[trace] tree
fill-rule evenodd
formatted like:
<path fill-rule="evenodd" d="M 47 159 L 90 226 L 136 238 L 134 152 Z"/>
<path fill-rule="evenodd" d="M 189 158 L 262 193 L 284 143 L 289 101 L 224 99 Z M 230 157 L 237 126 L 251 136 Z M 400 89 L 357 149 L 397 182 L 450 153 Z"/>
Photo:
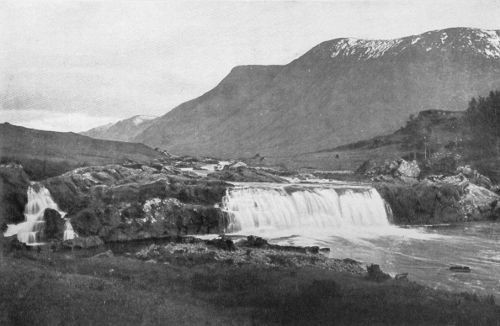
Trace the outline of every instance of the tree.
<path fill-rule="evenodd" d="M 491 91 L 488 97 L 478 97 L 478 99 L 473 98 L 469 103 L 466 113 L 466 118 L 472 133 L 474 145 L 480 149 L 483 155 L 500 155 L 500 91 Z"/>

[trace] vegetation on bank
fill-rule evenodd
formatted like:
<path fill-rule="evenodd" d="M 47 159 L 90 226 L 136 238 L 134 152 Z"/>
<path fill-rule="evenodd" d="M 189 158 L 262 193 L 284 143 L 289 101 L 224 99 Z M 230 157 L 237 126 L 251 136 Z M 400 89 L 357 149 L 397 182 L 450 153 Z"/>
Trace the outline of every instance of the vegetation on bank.
<path fill-rule="evenodd" d="M 500 90 L 495 91 L 491 91 L 487 97 L 472 98 L 467 109 L 465 117 L 471 132 L 471 148 L 475 148 L 480 151 L 480 155 L 489 157 L 494 156 L 500 156 Z"/>
<path fill-rule="evenodd" d="M 195 258 L 180 248 L 174 248 L 168 253 L 160 253 L 171 258 L 154 260 L 146 256 L 141 260 L 126 252 L 116 256 L 109 252 L 96 255 L 96 251 L 13 251 L 5 261 L 0 272 L 0 324 L 6 325 L 188 325 L 367 325 L 497 325 L 500 308 L 491 297 L 483 298 L 473 295 L 433 290 L 404 279 L 389 279 L 336 271 L 315 266 L 297 266 L 294 262 L 298 254 L 265 254 L 275 257 L 272 264 L 261 263 L 256 249 L 246 248 L 250 256 L 257 257 L 246 263 L 235 261 L 230 251 L 216 254 L 223 259 L 215 259 L 212 250 L 204 255 L 194 252 Z M 320 254 L 307 254 L 303 256 L 309 260 Z"/>

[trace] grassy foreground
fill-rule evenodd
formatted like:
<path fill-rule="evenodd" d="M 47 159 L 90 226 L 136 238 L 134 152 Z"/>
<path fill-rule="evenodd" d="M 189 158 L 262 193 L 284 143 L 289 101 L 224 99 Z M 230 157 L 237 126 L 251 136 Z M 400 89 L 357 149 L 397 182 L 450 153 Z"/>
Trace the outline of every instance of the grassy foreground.
<path fill-rule="evenodd" d="M 133 254 L 93 256 L 96 252 L 85 251 L 39 252 L 33 251 L 16 251 L 4 259 L 0 272 L 0 325 L 277 325 L 281 324 L 316 325 L 500 325 L 500 307 L 491 300 L 466 294 L 455 294 L 430 289 L 405 280 L 391 280 L 376 282 L 354 272 L 343 272 L 321 266 L 290 263 L 302 259 L 296 252 L 293 256 L 256 253 L 258 249 L 241 249 L 246 256 L 273 257 L 275 263 L 237 262 L 234 258 L 238 251 L 231 257 L 224 254 L 221 259 L 212 259 L 214 250 L 198 255 L 188 255 L 180 250 L 171 250 L 153 260 L 146 256 L 141 260 Z M 322 260 L 306 252 L 303 258 L 311 261 Z"/>

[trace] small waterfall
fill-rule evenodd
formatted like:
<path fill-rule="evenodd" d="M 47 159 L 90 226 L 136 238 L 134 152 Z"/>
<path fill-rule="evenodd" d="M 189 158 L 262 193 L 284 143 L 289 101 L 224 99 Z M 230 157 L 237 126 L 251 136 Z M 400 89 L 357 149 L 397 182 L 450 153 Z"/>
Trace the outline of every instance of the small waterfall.
<path fill-rule="evenodd" d="M 25 207 L 24 213 L 26 221 L 18 224 L 10 224 L 4 234 L 5 237 L 17 235 L 19 241 L 28 245 L 39 245 L 42 241 L 42 235 L 45 223 L 43 218 L 45 210 L 48 208 L 55 209 L 63 219 L 66 213 L 60 210 L 58 206 L 53 200 L 48 189 L 46 189 L 43 185 L 36 183 L 32 183 L 28 188 L 27 193 L 28 201 Z M 65 219 L 65 223 L 64 240 L 71 239 L 77 236 L 73 229 L 69 220 Z"/>
<path fill-rule="evenodd" d="M 248 232 L 266 229 L 284 230 L 289 229 L 316 229 L 320 230 L 337 229 L 352 226 L 357 227 L 388 226 L 389 222 L 385 202 L 374 188 L 350 187 L 352 188 L 311 185 L 276 185 L 270 186 L 246 185 L 236 187 L 228 190 L 223 202 L 225 211 L 229 213 L 230 219 L 227 232 Z"/>

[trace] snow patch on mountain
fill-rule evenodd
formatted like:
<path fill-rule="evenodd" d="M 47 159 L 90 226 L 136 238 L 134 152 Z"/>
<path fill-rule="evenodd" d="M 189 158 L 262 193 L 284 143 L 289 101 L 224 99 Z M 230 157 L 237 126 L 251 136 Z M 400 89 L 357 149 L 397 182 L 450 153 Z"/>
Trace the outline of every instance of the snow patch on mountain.
<path fill-rule="evenodd" d="M 139 125 L 145 122 L 156 118 L 155 116 L 140 115 L 133 117 L 132 121 L 135 126 Z"/>
<path fill-rule="evenodd" d="M 487 30 L 481 30 L 483 34 L 483 36 L 486 42 L 486 44 L 483 51 L 486 56 L 493 58 L 500 58 L 500 37 L 497 31 Z"/>
<path fill-rule="evenodd" d="M 385 54 L 387 51 L 401 43 L 402 39 L 390 40 L 368 40 L 349 38 L 345 38 L 339 40 L 334 46 L 332 50 L 331 57 L 342 56 L 351 56 L 368 59 L 371 58 L 377 58 Z"/>
<path fill-rule="evenodd" d="M 351 57 L 363 60 L 377 58 L 386 55 L 394 56 L 399 54 L 410 47 L 419 47 L 426 52 L 437 50 L 444 51 L 454 49 L 467 50 L 468 52 L 494 59 L 500 58 L 500 40 L 499 31 L 467 28 L 453 28 L 445 30 L 427 32 L 423 34 L 398 39 L 384 40 L 367 40 L 352 38 L 345 38 L 334 40 L 331 45 L 330 54 L 331 58 L 342 57 Z"/>

